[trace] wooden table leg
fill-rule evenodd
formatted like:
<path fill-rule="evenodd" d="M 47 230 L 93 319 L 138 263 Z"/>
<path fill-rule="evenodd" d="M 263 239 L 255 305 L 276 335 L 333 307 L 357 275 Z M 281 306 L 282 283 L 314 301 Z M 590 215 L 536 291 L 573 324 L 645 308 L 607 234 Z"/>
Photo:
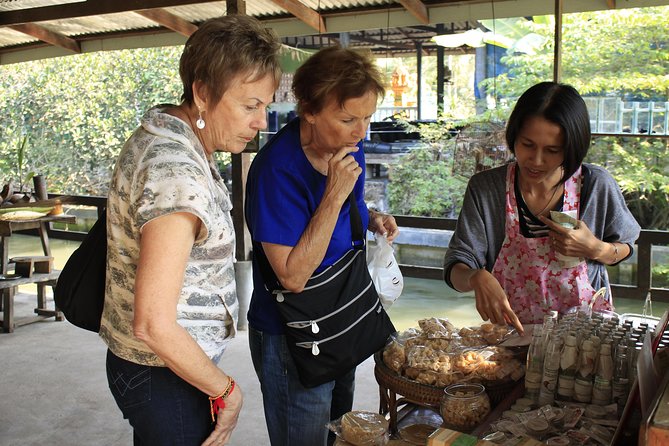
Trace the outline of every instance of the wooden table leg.
<path fill-rule="evenodd" d="M 389 413 L 388 412 L 388 390 L 384 387 L 380 385 L 379 386 L 379 394 L 380 398 L 379 403 L 379 413 L 384 416 Z"/>
<path fill-rule="evenodd" d="M 11 287 L 2 290 L 3 312 L 3 332 L 10 333 L 14 331 L 14 310 L 13 303 L 15 291 L 15 287 Z"/>
<path fill-rule="evenodd" d="M 47 256 L 51 256 L 51 253 L 49 241 L 48 230 L 47 226 L 49 223 L 44 222 L 40 222 L 39 230 L 40 238 L 43 249 L 44 254 Z"/>
<path fill-rule="evenodd" d="M 6 274 L 7 272 L 9 259 L 8 258 L 9 241 L 9 237 L 4 236 L 0 238 L 0 274 Z"/>
<path fill-rule="evenodd" d="M 43 282 L 37 283 L 37 308 L 33 311 L 38 315 L 46 317 L 55 317 L 55 321 L 63 321 L 64 317 L 63 313 L 55 306 L 53 311 L 47 308 L 46 287 L 48 286 L 55 287 L 54 283 L 51 281 L 49 282 Z"/>
<path fill-rule="evenodd" d="M 8 267 L 8 237 L 2 236 L 4 237 L 0 237 L 0 274 L 6 274 Z M 4 299 L 0 299 L 0 311 L 2 311 L 4 307 Z"/>
<path fill-rule="evenodd" d="M 398 433 L 397 424 L 397 397 L 396 393 L 389 389 L 388 394 L 389 421 L 389 431 L 391 435 L 395 435 Z"/>

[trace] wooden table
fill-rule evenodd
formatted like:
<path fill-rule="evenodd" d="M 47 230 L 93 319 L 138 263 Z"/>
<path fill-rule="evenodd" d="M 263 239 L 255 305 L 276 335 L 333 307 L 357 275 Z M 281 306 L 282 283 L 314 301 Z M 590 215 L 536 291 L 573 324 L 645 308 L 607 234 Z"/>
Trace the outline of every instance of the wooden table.
<path fill-rule="evenodd" d="M 63 314 L 56 308 L 52 310 L 47 309 L 45 292 L 46 286 L 55 286 L 60 272 L 59 270 L 54 270 L 48 273 L 35 273 L 28 277 L 18 277 L 13 279 L 0 281 L 0 290 L 2 297 L 0 303 L 3 314 L 2 328 L 5 333 L 12 332 L 16 326 L 38 321 L 45 318 L 54 317 L 58 321 L 63 321 Z M 76 216 L 64 215 L 47 216 L 36 219 L 8 221 L 0 219 L 0 274 L 7 275 L 9 264 L 9 238 L 13 233 L 24 230 L 37 229 L 45 256 L 52 256 L 49 243 L 48 227 L 51 222 L 76 223 Z M 34 311 L 38 316 L 18 320 L 14 319 L 14 297 L 19 285 L 32 284 L 37 284 L 37 306 Z"/>
<path fill-rule="evenodd" d="M 63 223 L 76 223 L 76 216 L 62 214 L 54 216 L 47 216 L 36 219 L 26 220 L 16 220 L 12 221 L 0 220 L 0 236 L 1 240 L 0 247 L 0 274 L 6 274 L 9 261 L 8 249 L 9 245 L 9 238 L 14 232 L 33 229 L 37 229 L 39 233 L 40 238 L 43 249 L 44 255 L 50 256 L 51 252 L 49 244 L 48 228 L 49 224 L 54 222 Z"/>
<path fill-rule="evenodd" d="M 2 294 L 2 309 L 3 315 L 2 326 L 3 332 L 8 333 L 13 332 L 15 327 L 24 325 L 42 320 L 46 318 L 55 317 L 55 321 L 64 321 L 64 316 L 57 308 L 51 309 L 47 309 L 46 296 L 46 286 L 55 286 L 61 270 L 54 270 L 49 273 L 35 273 L 30 277 L 21 277 L 10 280 L 0 281 L 0 290 Z M 34 310 L 36 316 L 17 319 L 14 318 L 14 297 L 18 286 L 27 284 L 37 284 L 37 306 Z"/>

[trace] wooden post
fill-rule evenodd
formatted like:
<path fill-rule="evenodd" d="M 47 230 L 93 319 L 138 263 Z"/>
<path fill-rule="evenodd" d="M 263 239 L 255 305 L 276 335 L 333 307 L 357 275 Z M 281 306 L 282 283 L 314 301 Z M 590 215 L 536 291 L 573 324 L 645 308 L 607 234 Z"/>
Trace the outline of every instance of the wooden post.
<path fill-rule="evenodd" d="M 554 53 L 554 62 L 553 79 L 556 83 L 561 81 L 561 61 L 562 39 L 562 17 L 563 5 L 562 0 L 555 0 L 555 18 Z"/>
<path fill-rule="evenodd" d="M 416 65 L 417 77 L 416 94 L 417 98 L 416 102 L 417 108 L 417 112 L 416 119 L 420 120 L 421 118 L 422 98 L 421 100 L 422 92 L 422 42 L 416 41 Z"/>
<path fill-rule="evenodd" d="M 249 169 L 251 161 L 249 153 L 232 154 L 232 202 L 233 208 L 231 212 L 236 236 L 236 259 L 240 261 L 251 259 L 251 237 L 245 222 L 244 208 L 246 184 Z"/>
<path fill-rule="evenodd" d="M 437 114 L 439 115 L 443 114 L 444 108 L 444 49 L 442 46 L 438 46 L 437 49 Z M 444 34 L 444 24 L 436 24 L 436 30 L 437 34 Z"/>
<path fill-rule="evenodd" d="M 246 15 L 246 4 L 244 0 L 226 0 L 226 11 L 227 15 L 238 14 L 242 15 Z"/>
<path fill-rule="evenodd" d="M 48 199 L 48 197 L 45 177 L 42 175 L 36 175 L 33 177 L 34 193 L 37 200 L 40 201 Z"/>

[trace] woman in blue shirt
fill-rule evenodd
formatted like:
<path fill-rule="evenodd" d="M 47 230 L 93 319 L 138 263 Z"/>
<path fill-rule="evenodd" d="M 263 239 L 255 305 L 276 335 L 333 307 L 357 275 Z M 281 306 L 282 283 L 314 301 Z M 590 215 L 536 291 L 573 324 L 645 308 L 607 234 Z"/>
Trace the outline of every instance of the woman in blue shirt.
<path fill-rule="evenodd" d="M 319 51 L 300 67 L 294 76 L 293 89 L 297 102 L 298 118 L 288 123 L 256 156 L 249 172 L 246 200 L 246 216 L 256 253 L 262 249 L 282 286 L 291 292 L 299 293 L 312 275 L 333 264 L 350 249 L 352 239 L 348 197 L 353 190 L 364 228 L 386 234 L 390 241 L 398 235 L 398 228 L 392 216 L 367 210 L 364 200 L 365 161 L 361 143 L 378 102 L 384 95 L 383 78 L 373 62 L 362 54 L 351 50 L 334 47 Z M 265 413 L 271 445 L 314 446 L 326 444 L 328 433 L 326 423 L 339 417 L 352 409 L 355 369 L 332 381 L 307 389 L 300 382 L 293 362 L 288 351 L 282 323 L 275 301 L 264 285 L 258 265 L 254 258 L 254 290 L 248 314 L 250 346 L 255 368 L 261 384 Z"/>

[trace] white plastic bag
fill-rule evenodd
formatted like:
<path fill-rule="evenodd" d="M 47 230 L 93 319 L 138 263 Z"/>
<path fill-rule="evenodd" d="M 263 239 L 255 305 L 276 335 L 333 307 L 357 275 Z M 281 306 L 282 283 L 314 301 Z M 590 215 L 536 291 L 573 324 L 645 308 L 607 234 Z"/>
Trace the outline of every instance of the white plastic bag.
<path fill-rule="evenodd" d="M 394 256 L 394 250 L 384 235 L 375 234 L 376 245 L 368 247 L 367 258 L 368 268 L 372 279 L 383 306 L 386 311 L 401 294 L 403 289 L 403 277 L 399 267 Z"/>

